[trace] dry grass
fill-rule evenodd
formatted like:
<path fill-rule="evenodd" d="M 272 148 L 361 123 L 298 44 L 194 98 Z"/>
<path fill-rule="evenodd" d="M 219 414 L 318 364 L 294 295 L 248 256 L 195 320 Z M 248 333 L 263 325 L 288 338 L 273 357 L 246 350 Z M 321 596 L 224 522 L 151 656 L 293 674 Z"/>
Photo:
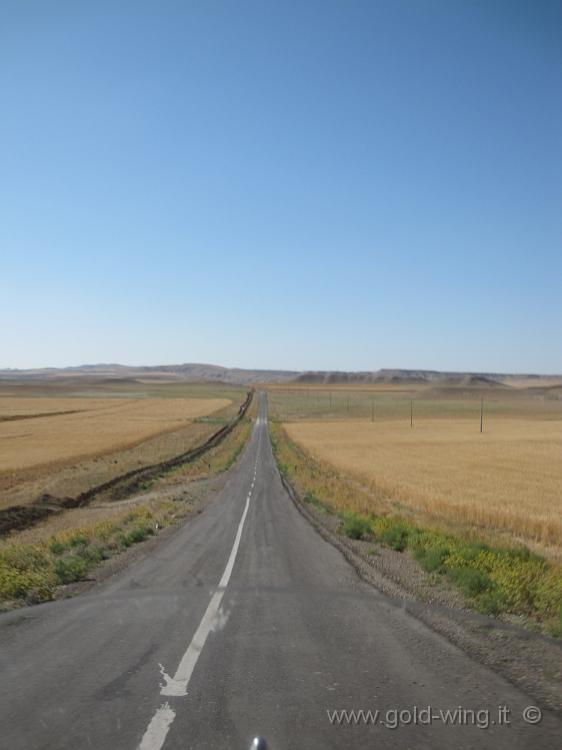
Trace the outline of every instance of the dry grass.
<path fill-rule="evenodd" d="M 130 500 L 126 500 L 100 506 L 93 505 L 69 510 L 48 517 L 36 524 L 26 529 L 11 532 L 8 536 L 0 539 L 0 552 L 5 546 L 15 542 L 22 544 L 34 544 L 45 541 L 54 534 L 71 531 L 93 524 L 108 521 L 118 520 L 129 511 L 141 505 L 145 507 L 152 507 L 156 503 L 148 503 L 145 496 L 139 495 Z"/>
<path fill-rule="evenodd" d="M 68 461 L 92 455 L 98 455 L 134 445 L 158 434 L 179 429 L 192 419 L 204 416 L 227 406 L 230 402 L 225 399 L 175 399 L 167 398 L 133 399 L 129 398 L 17 399 L 4 398 L 0 403 L 0 414 L 19 413 L 38 414 L 45 410 L 60 413 L 56 416 L 43 416 L 32 419 L 0 422 L 0 473 L 53 463 L 61 460 Z M 79 413 L 59 414 L 70 408 Z"/>
<path fill-rule="evenodd" d="M 305 447 L 315 458 L 326 461 L 372 488 L 376 496 L 390 498 L 403 510 L 408 509 L 436 518 L 443 518 L 469 526 L 507 531 L 519 538 L 547 545 L 561 545 L 562 534 L 562 420 L 497 418 L 481 436 L 472 419 L 436 419 L 418 420 L 412 430 L 407 422 L 352 420 L 303 421 L 285 424 L 289 437 Z"/>
<path fill-rule="evenodd" d="M 58 585 L 82 580 L 103 560 L 118 554 L 132 545 L 143 541 L 163 527 L 194 511 L 193 501 L 201 491 L 186 491 L 189 481 L 229 469 L 247 443 L 256 409 L 255 400 L 247 416 L 239 422 L 226 438 L 196 461 L 163 473 L 149 483 L 143 492 L 125 500 L 71 509 L 47 518 L 31 528 L 12 533 L 5 539 L 0 540 L 0 609 L 48 600 L 56 596 Z"/>
<path fill-rule="evenodd" d="M 77 528 L 60 530 L 48 538 L 29 543 L 9 540 L 0 544 L 0 608 L 8 609 L 25 604 L 36 603 L 56 598 L 58 586 L 84 580 L 91 569 L 96 567 L 102 562 L 145 540 L 189 510 L 185 505 L 181 508 L 175 502 L 159 502 L 122 510 L 118 515 L 96 522 L 90 522 Z"/>
<path fill-rule="evenodd" d="M 35 417 L 39 417 L 44 418 L 50 415 L 55 415 L 71 412 L 81 411 L 84 408 L 77 402 L 80 400 L 73 398 L 25 398 L 0 396 L 0 422 L 13 419 L 23 418 L 27 419 Z M 95 408 L 95 404 L 91 404 L 88 408 Z"/>
<path fill-rule="evenodd" d="M 33 544 L 44 541 L 54 534 L 105 521 L 117 519 L 128 509 L 141 505 L 157 510 L 161 501 L 181 497 L 183 489 L 192 481 L 207 478 L 212 475 L 225 471 L 232 466 L 244 448 L 250 435 L 253 423 L 250 416 L 246 416 L 224 440 L 195 460 L 163 473 L 163 475 L 149 482 L 145 490 L 124 500 L 104 502 L 67 510 L 59 514 L 48 516 L 43 520 L 27 529 L 12 532 L 7 540 L 0 539 L 0 551 L 3 545 L 16 541 L 21 544 Z M 250 414 L 256 410 L 256 400 L 250 407 Z"/>

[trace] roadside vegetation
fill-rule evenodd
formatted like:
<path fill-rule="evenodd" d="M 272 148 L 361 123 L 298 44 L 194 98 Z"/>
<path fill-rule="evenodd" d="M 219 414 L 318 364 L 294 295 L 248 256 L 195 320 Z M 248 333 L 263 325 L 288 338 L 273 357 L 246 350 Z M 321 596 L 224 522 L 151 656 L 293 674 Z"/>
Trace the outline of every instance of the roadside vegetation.
<path fill-rule="evenodd" d="M 254 398 L 245 417 L 239 423 L 218 445 L 205 452 L 202 456 L 169 471 L 163 476 L 178 480 L 189 478 L 197 478 L 226 471 L 235 463 L 246 444 L 252 429 L 253 421 L 256 411 L 257 399 Z"/>
<path fill-rule="evenodd" d="M 388 547 L 400 553 L 410 554 L 436 582 L 443 576 L 463 594 L 468 605 L 481 612 L 493 615 L 522 615 L 537 627 L 556 637 L 562 637 L 562 567 L 546 560 L 523 546 L 498 546 L 480 538 L 472 531 L 455 533 L 434 525 L 424 525 L 406 515 L 394 513 L 378 504 L 368 490 L 326 462 L 313 459 L 309 453 L 291 439 L 282 423 L 270 418 L 270 429 L 275 456 L 281 472 L 298 490 L 305 501 L 321 511 L 338 517 L 340 532 L 350 538 L 365 540 Z"/>
<path fill-rule="evenodd" d="M 43 602 L 54 598 L 60 585 L 85 580 L 91 570 L 102 562 L 145 540 L 170 523 L 178 517 L 178 504 L 171 502 L 162 502 L 151 508 L 146 505 L 126 511 L 110 520 L 59 532 L 35 543 L 5 542 L 0 547 L 0 600 L 5 606 Z"/>
<path fill-rule="evenodd" d="M 252 416 L 255 410 L 255 400 L 253 400 L 246 415 L 226 437 L 216 446 L 206 451 L 196 459 L 168 469 L 162 469 L 158 475 L 151 479 L 142 480 L 138 485 L 138 489 L 143 491 L 154 490 L 165 487 L 172 487 L 190 481 L 204 478 L 227 471 L 235 463 L 246 444 L 251 433 L 253 421 Z"/>
<path fill-rule="evenodd" d="M 253 401 L 248 413 L 223 441 L 194 461 L 162 473 L 153 480 L 144 483 L 138 488 L 143 494 L 150 491 L 151 500 L 138 499 L 140 504 L 116 514 L 114 509 L 106 511 L 111 517 L 100 521 L 99 515 L 104 509 L 94 506 L 76 511 L 82 520 L 81 525 L 49 533 L 50 524 L 46 523 L 34 529 L 15 534 L 0 543 L 0 607 L 5 609 L 47 601 L 56 598 L 64 585 L 86 580 L 102 562 L 118 555 L 158 533 L 164 528 L 179 521 L 191 512 L 190 503 L 180 491 L 174 496 L 175 485 L 184 488 L 187 482 L 208 477 L 227 470 L 234 464 L 246 444 L 252 428 L 252 416 L 256 407 Z M 85 519 L 89 513 L 95 514 L 97 521 L 89 523 Z M 173 499 L 158 500 L 159 490 Z M 62 520 L 60 516 L 51 520 L 53 525 Z"/>

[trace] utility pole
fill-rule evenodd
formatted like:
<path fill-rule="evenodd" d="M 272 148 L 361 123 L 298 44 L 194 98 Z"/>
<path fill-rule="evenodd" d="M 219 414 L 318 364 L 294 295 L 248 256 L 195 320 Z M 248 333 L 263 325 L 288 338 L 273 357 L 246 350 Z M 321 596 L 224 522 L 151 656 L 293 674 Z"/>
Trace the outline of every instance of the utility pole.
<path fill-rule="evenodd" d="M 480 419 L 480 433 L 484 432 L 483 431 L 483 396 L 481 399 Z"/>

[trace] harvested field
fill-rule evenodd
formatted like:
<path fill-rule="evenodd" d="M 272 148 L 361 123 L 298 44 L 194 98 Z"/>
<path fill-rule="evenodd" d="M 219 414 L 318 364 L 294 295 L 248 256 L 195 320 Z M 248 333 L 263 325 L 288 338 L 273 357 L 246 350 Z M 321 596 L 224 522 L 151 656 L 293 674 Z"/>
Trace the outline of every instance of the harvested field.
<path fill-rule="evenodd" d="M 195 418 L 209 415 L 228 405 L 229 401 L 222 399 L 129 399 L 125 398 L 97 399 L 24 399 L 33 403 L 22 405 L 20 398 L 15 405 L 11 399 L 0 399 L 0 472 L 12 471 L 62 461 L 67 461 L 130 447 L 160 433 L 178 429 Z M 21 415 L 27 405 L 28 415 L 37 418 L 14 421 L 1 421 L 3 416 L 19 408 Z M 68 410 L 68 400 L 73 402 L 74 411 Z M 53 411 L 54 417 L 49 415 L 40 409 Z"/>
<path fill-rule="evenodd" d="M 150 383 L 76 380 L 71 382 L 0 383 L 0 508 L 28 505 L 47 495 L 56 498 L 74 497 L 127 472 L 168 460 L 203 443 L 215 432 L 235 416 L 246 394 L 246 388 L 221 384 Z"/>
<path fill-rule="evenodd" d="M 375 386 L 333 387 L 269 387 L 271 411 L 283 421 L 291 421 L 299 419 L 335 419 L 398 420 L 410 423 L 410 409 L 413 404 L 414 420 L 445 418 L 472 419 L 479 428 L 481 398 L 484 403 L 484 416 L 486 424 L 491 419 L 510 417 L 537 420 L 562 420 L 562 390 L 558 388 L 518 388 L 506 387 L 490 388 L 406 386 L 384 384 Z"/>
<path fill-rule="evenodd" d="M 518 538 L 548 545 L 560 545 L 562 540 L 562 420 L 495 417 L 491 426 L 481 435 L 473 419 L 418 419 L 412 430 L 408 422 L 390 419 L 371 422 L 364 419 L 300 421 L 284 424 L 289 436 L 317 458 L 327 462 L 372 488 L 374 496 L 393 500 L 397 511 L 412 510 L 434 518 L 460 522 L 465 526 L 508 531 Z"/>
<path fill-rule="evenodd" d="M 226 470 L 233 464 L 246 444 L 251 432 L 253 419 L 256 412 L 256 400 L 250 406 L 246 417 L 216 446 L 192 461 L 164 472 L 156 478 L 147 482 L 142 490 L 138 490 L 129 497 L 120 500 L 106 499 L 99 497 L 86 506 L 68 509 L 61 513 L 49 515 L 42 520 L 28 528 L 14 532 L 6 539 L 0 538 L 0 552 L 3 546 L 16 540 L 21 544 L 33 544 L 46 541 L 54 534 L 82 527 L 87 525 L 117 518 L 127 509 L 133 509 L 140 505 L 178 499 L 186 501 L 200 493 L 206 480 Z"/>

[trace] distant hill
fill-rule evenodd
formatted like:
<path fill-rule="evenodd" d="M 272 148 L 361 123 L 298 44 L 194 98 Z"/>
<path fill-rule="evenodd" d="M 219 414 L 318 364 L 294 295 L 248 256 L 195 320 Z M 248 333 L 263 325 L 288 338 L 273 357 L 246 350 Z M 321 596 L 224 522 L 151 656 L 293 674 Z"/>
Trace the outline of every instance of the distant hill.
<path fill-rule="evenodd" d="M 292 380 L 300 373 L 296 371 L 288 371 L 230 368 L 207 364 L 185 363 L 187 364 L 136 367 L 117 364 L 100 364 L 61 368 L 48 368 L 24 370 L 10 369 L 0 370 L 0 381 L 37 381 L 86 378 L 95 380 L 127 382 L 142 380 L 195 382 L 216 382 L 238 384 L 254 382 L 284 382 Z"/>
<path fill-rule="evenodd" d="M 484 383 L 491 385 L 501 385 L 496 376 L 466 373 L 456 373 L 422 370 L 382 369 L 377 371 L 357 372 L 341 372 L 337 371 L 323 372 L 305 372 L 297 377 L 297 381 L 303 383 L 364 384 L 409 384 L 416 385 L 420 384 L 443 385 L 480 385 Z"/>
<path fill-rule="evenodd" d="M 186 363 L 174 365 L 144 366 L 135 367 L 117 364 L 100 364 L 63 368 L 47 368 L 26 370 L 8 369 L 0 370 L 0 381 L 25 382 L 75 379 L 110 382 L 159 381 L 203 382 L 216 382 L 237 384 L 260 383 L 347 384 L 381 384 L 414 385 L 426 384 L 440 388 L 453 387 L 497 388 L 514 387 L 547 387 L 556 388 L 562 385 L 562 376 L 549 375 L 453 372 L 445 372 L 430 370 L 384 369 L 373 371 L 301 371 L 231 368 L 208 364 Z"/>
<path fill-rule="evenodd" d="M 307 371 L 296 376 L 295 381 L 300 383 L 319 384 L 379 384 L 418 385 L 425 384 L 438 387 L 451 387 L 504 388 L 508 386 L 516 386 L 520 384 L 541 386 L 562 384 L 562 376 L 521 375 L 515 374 L 458 372 L 447 372 L 427 370 L 381 369 L 377 371 L 350 372 L 340 371 Z"/>

